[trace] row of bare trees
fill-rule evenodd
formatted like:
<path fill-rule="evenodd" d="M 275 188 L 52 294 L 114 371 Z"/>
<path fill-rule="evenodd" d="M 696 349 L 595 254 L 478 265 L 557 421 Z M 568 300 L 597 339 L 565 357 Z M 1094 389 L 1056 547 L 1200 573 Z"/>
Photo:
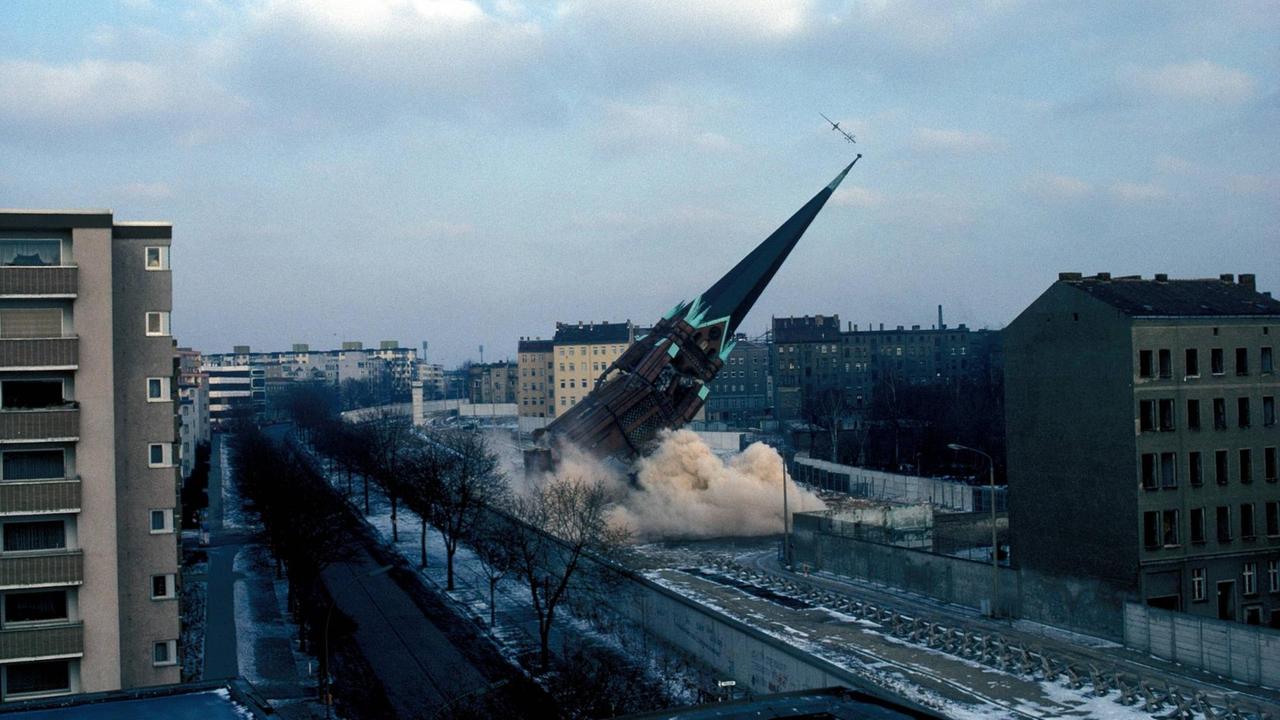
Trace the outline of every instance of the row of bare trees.
<path fill-rule="evenodd" d="M 608 524 L 609 497 L 599 478 L 551 475 L 523 484 L 519 492 L 513 492 L 495 456 L 480 433 L 454 430 L 415 430 L 409 417 L 385 412 L 368 412 L 360 422 L 345 422 L 304 396 L 292 403 L 294 421 L 299 433 L 329 465 L 334 476 L 345 479 L 349 497 L 355 476 L 363 484 L 363 510 L 370 513 L 369 482 L 381 490 L 390 505 L 392 542 L 399 541 L 399 516 L 402 505 L 421 519 L 420 566 L 427 567 L 427 528 L 438 531 L 445 549 L 447 589 L 455 589 L 455 559 L 460 545 L 469 546 L 488 585 L 491 625 L 496 622 L 496 588 L 505 577 L 517 578 L 527 590 L 538 627 L 540 646 L 539 662 L 544 670 L 550 665 L 550 635 L 558 612 L 569 595 L 603 590 L 605 581 L 592 563 L 591 579 L 585 579 L 584 560 L 590 555 L 607 556 L 626 539 Z"/>

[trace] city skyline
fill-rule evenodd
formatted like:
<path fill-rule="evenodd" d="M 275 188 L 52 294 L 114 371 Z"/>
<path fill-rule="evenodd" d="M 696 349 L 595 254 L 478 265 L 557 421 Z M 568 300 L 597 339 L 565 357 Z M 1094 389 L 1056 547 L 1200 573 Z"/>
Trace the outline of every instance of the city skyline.
<path fill-rule="evenodd" d="M 411 347 L 429 339 L 434 360 L 453 366 L 486 346 L 486 357 L 514 357 L 518 337 L 551 333 L 554 322 L 656 317 L 702 284 L 695 272 L 669 269 L 641 287 L 624 278 L 659 274 L 673 256 L 697 245 L 700 265 L 722 272 L 858 151 L 866 156 L 743 327 L 763 332 L 770 316 L 835 313 L 855 323 L 927 324 L 941 303 L 951 324 L 1000 328 L 1061 271 L 1213 277 L 1221 273 L 1257 272 L 1259 288 L 1276 288 L 1278 251 L 1271 232 L 1280 206 L 1280 158 L 1268 131 L 1280 123 L 1276 16 L 1265 3 L 1217 6 L 1044 6 L 1001 3 L 938 12 L 914 3 L 666 4 L 374 3 L 210 2 L 179 8 L 131 0 L 107 6 L 7 4 L 0 57 L 0 193 L 12 207 L 112 207 L 119 218 L 170 220 L 185 240 L 175 259 L 174 333 L 183 344 L 207 350 L 394 338 Z M 857 134 L 857 147 L 834 135 L 820 111 Z"/>

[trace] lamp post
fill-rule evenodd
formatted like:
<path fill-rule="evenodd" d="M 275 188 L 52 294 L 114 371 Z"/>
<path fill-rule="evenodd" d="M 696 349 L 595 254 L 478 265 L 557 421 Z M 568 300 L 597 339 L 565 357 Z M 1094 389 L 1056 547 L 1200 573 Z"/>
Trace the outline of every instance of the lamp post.
<path fill-rule="evenodd" d="M 782 478 L 784 521 L 783 556 L 783 563 L 784 567 L 789 567 L 791 558 L 789 538 L 789 516 L 787 490 L 787 473 L 785 461 L 785 457 L 779 452 L 782 468 Z"/>
<path fill-rule="evenodd" d="M 999 577 L 998 538 L 996 518 L 994 462 L 991 456 L 982 450 L 954 443 L 950 443 L 946 446 L 953 451 L 969 451 L 983 456 L 988 461 L 990 488 L 989 499 L 991 514 L 992 554 L 992 593 L 990 613 L 992 617 L 998 617 L 999 589 Z"/>

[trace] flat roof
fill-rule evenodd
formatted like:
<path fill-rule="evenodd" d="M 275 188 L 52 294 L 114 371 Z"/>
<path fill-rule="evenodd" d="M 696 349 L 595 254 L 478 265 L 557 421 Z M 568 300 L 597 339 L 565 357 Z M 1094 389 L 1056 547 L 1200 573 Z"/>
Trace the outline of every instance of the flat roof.
<path fill-rule="evenodd" d="M 4 709 L 6 720 L 134 720 L 138 718 L 164 718 L 168 720 L 253 720 L 266 717 L 262 707 L 238 688 L 223 682 L 165 686 L 129 691 L 86 694 L 7 704 Z"/>

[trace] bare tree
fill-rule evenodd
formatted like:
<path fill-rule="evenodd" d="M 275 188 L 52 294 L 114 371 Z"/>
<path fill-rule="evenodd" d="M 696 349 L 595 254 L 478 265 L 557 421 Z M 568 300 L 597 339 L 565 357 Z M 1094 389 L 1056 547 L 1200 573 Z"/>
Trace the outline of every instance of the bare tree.
<path fill-rule="evenodd" d="M 851 409 L 843 390 L 836 387 L 825 387 L 809 391 L 803 398 L 803 414 L 810 426 L 822 429 L 829 433 L 831 448 L 831 462 L 839 464 L 839 433 L 843 419 L 848 415 Z"/>
<path fill-rule="evenodd" d="M 404 470 L 404 460 L 413 430 L 411 417 L 384 408 L 374 412 L 372 417 L 359 424 L 359 432 L 365 448 L 364 459 L 366 463 L 365 510 L 367 515 L 369 508 L 367 479 L 371 477 L 382 489 L 390 504 L 390 514 L 393 543 L 398 542 L 398 507 L 401 494 L 401 477 Z"/>
<path fill-rule="evenodd" d="M 513 525 L 505 516 L 492 512 L 484 512 L 472 528 L 465 541 L 479 561 L 487 582 L 490 599 L 490 628 L 496 624 L 496 585 L 514 569 L 514 555 L 511 540 Z"/>
<path fill-rule="evenodd" d="M 452 461 L 444 465 L 434 499 L 430 505 L 432 521 L 444 540 L 447 566 L 447 590 L 454 590 L 454 559 L 459 542 L 469 536 L 481 515 L 488 508 L 500 505 L 507 495 L 507 482 L 499 469 L 497 456 L 490 451 L 482 435 L 475 433 L 453 433 L 428 440 L 439 442 L 453 454 Z"/>
<path fill-rule="evenodd" d="M 607 521 L 608 495 L 601 481 L 591 478 L 551 476 L 515 498 L 511 506 L 514 526 L 509 542 L 512 552 L 513 570 L 527 585 L 538 624 L 540 644 L 540 663 L 543 670 L 549 667 L 549 638 L 555 615 L 587 553 L 608 554 L 624 541 L 625 533 L 610 527 Z"/>
<path fill-rule="evenodd" d="M 405 503 L 420 519 L 420 568 L 426 568 L 428 563 L 427 535 L 434 512 L 433 507 L 440 493 L 442 478 L 450 464 L 454 462 L 454 453 L 439 442 L 418 436 L 412 436 L 413 440 L 406 452 L 402 464 L 400 487 Z"/>

